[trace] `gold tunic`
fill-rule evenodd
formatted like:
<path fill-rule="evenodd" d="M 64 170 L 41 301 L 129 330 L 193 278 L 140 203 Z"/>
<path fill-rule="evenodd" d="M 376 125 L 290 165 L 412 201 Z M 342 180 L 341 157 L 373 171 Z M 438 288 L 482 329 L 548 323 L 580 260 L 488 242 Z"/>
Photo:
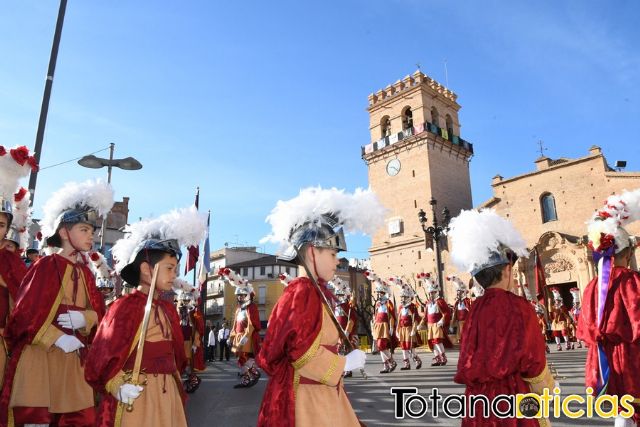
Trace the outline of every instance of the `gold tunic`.
<path fill-rule="evenodd" d="M 45 407 L 52 413 L 69 413 L 93 407 L 95 403 L 93 391 L 84 378 L 84 369 L 76 352 L 66 353 L 54 345 L 57 339 L 65 333 L 53 325 L 57 320 L 52 307 L 47 307 L 53 312 L 49 316 L 51 323 L 43 326 L 32 344 L 25 346 L 17 366 L 9 407 Z M 85 328 L 78 330 L 82 335 L 88 335 L 97 322 L 97 313 L 92 310 L 88 300 L 84 275 L 80 273 L 75 305 L 86 308 L 84 315 L 87 324 Z M 65 263 L 67 267 L 63 276 L 61 304 L 73 305 L 73 282 L 71 278 L 73 267 Z M 42 283 L 42 286 L 51 286 L 53 283 Z"/>
<path fill-rule="evenodd" d="M 346 361 L 345 357 L 339 356 L 323 346 L 335 346 L 339 339 L 339 335 L 327 312 L 323 308 L 322 326 L 318 336 L 306 354 L 294 363 L 295 399 L 295 418 L 296 426 L 333 427 L 360 426 L 359 422 L 344 390 L 342 380 L 342 375 Z M 306 384 L 300 383 L 302 377 L 321 383 L 319 384 Z"/>

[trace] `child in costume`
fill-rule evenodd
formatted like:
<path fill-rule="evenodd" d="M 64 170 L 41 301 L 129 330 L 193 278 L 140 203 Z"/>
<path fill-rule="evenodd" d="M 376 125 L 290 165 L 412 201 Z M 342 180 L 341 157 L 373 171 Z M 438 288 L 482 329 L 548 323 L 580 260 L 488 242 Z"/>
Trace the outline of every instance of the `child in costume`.
<path fill-rule="evenodd" d="M 137 287 L 134 291 L 116 300 L 100 325 L 87 359 L 85 372 L 87 381 L 102 397 L 98 411 L 98 426 L 137 426 L 174 427 L 186 426 L 184 407 L 184 395 L 180 374 L 186 367 L 186 358 L 179 316 L 173 304 L 159 297 L 160 293 L 171 291 L 178 273 L 182 246 L 195 246 L 204 238 L 206 231 L 206 216 L 201 215 L 194 207 L 170 212 L 155 219 L 142 221 L 125 228 L 126 236 L 115 244 L 112 250 L 116 263 L 116 270 L 127 285 Z M 133 372 L 136 368 L 144 372 L 137 378 L 132 378 Z M 136 366 L 138 348 L 142 348 L 140 364 Z M 150 293 L 154 276 L 156 271 L 155 292 Z M 149 320 L 146 330 L 141 331 L 145 318 Z M 149 301 L 151 310 L 146 312 L 145 307 Z M 143 333 L 147 335 L 140 345 Z"/>
<path fill-rule="evenodd" d="M 597 266 L 597 275 L 586 287 L 582 296 L 582 309 L 579 316 L 578 338 L 583 340 L 588 347 L 585 374 L 586 386 L 593 388 L 595 395 L 606 394 L 619 397 L 628 394 L 635 397 L 635 414 L 633 420 L 617 415 L 615 422 L 616 427 L 640 425 L 640 406 L 637 399 L 640 395 L 640 315 L 640 274 L 629 267 L 634 254 L 636 242 L 623 227 L 640 219 L 640 189 L 631 192 L 610 196 L 603 207 L 596 212 L 588 224 L 589 247 L 593 250 L 593 259 Z"/>
<path fill-rule="evenodd" d="M 258 426 L 314 426 L 323 427 L 360 426 L 343 387 L 342 372 L 364 368 L 366 356 L 361 350 L 353 350 L 345 356 L 338 355 L 339 327 L 333 313 L 336 302 L 326 285 L 334 276 L 339 262 L 337 253 L 346 249 L 342 226 L 348 231 L 375 232 L 382 223 L 384 210 L 372 192 L 358 190 L 353 195 L 334 189 L 309 188 L 301 191 L 299 196 L 286 202 L 279 202 L 268 218 L 272 226 L 270 241 L 288 243 L 290 247 L 280 256 L 287 260 L 296 259 L 304 271 L 302 276 L 291 281 L 274 307 L 269 320 L 269 326 L 257 360 L 259 366 L 270 376 L 260 410 Z"/>
<path fill-rule="evenodd" d="M 28 270 L 6 328 L 5 335 L 12 354 L 6 373 L 5 382 L 0 400 L 0 416 L 8 416 L 7 424 L 49 424 L 83 426 L 92 426 L 95 421 L 94 394 L 84 377 L 87 350 L 95 331 L 95 327 L 105 313 L 104 301 L 96 286 L 88 255 L 93 245 L 93 236 L 99 217 L 104 217 L 113 205 L 113 191 L 109 185 L 100 181 L 89 181 L 82 183 L 69 183 L 52 195 L 43 208 L 42 230 L 48 248 L 59 248 L 60 251 L 44 257 Z"/>
<path fill-rule="evenodd" d="M 470 273 L 485 290 L 484 295 L 474 302 L 463 332 L 455 382 L 466 385 L 465 396 L 484 394 L 491 403 L 498 395 L 515 395 L 519 393 L 542 393 L 544 388 L 554 389 L 554 380 L 547 366 L 544 344 L 535 314 L 528 302 L 516 294 L 516 285 L 513 278 L 512 267 L 518 256 L 526 256 L 528 252 L 524 241 L 512 224 L 498 215 L 492 210 L 465 210 L 451 221 L 449 235 L 452 240 L 451 260 L 459 269 Z M 482 407 L 485 403 L 476 406 L 476 416 L 462 419 L 462 426 L 537 426 L 548 420 L 507 418 L 499 418 L 491 411 L 489 418 L 484 417 Z M 500 411 L 505 411 L 501 401 L 497 406 Z"/>

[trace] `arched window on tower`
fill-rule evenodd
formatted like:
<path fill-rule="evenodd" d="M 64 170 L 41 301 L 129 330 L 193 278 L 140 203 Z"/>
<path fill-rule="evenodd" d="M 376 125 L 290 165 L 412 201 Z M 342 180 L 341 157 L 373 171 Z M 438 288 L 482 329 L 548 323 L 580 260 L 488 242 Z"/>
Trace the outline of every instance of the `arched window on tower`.
<path fill-rule="evenodd" d="M 431 123 L 439 127 L 440 126 L 439 121 L 439 114 L 437 109 L 435 108 L 437 107 L 432 107 L 431 110 Z"/>
<path fill-rule="evenodd" d="M 557 215 L 555 201 L 554 196 L 550 193 L 544 193 L 540 198 L 542 217 L 544 223 L 557 220 Z"/>
<path fill-rule="evenodd" d="M 413 127 L 413 121 L 412 112 L 410 107 L 406 107 L 402 115 L 402 126 L 403 130 L 405 130 Z"/>
<path fill-rule="evenodd" d="M 386 137 L 390 135 L 391 133 L 391 124 L 390 120 L 388 116 L 386 116 L 382 118 L 381 123 L 381 137 Z"/>
<path fill-rule="evenodd" d="M 451 139 L 453 136 L 453 122 L 452 117 L 448 114 L 446 114 L 445 119 L 446 127 L 448 135 L 448 139 Z"/>

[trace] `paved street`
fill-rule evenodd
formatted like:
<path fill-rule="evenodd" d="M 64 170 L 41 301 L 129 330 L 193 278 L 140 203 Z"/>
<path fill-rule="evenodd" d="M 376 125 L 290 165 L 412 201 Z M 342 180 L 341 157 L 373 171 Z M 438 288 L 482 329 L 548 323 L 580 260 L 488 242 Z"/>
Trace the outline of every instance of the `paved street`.
<path fill-rule="evenodd" d="M 460 421 L 440 417 L 436 419 L 430 417 L 431 408 L 421 420 L 408 419 L 396 420 L 393 413 L 393 398 L 388 389 L 393 386 L 405 386 L 418 387 L 420 394 L 426 397 L 434 387 L 438 387 L 442 395 L 464 393 L 463 387 L 453 383 L 452 379 L 457 365 L 457 350 L 449 352 L 449 364 L 444 367 L 429 367 L 431 356 L 421 351 L 421 356 L 425 365 L 421 370 L 402 371 L 398 369 L 392 374 L 380 375 L 381 364 L 379 355 L 368 355 L 366 370 L 370 378 L 366 380 L 354 373 L 354 377 L 346 380 L 346 390 L 355 409 L 362 421 L 369 426 L 412 425 L 425 425 L 458 426 Z M 214 425 L 237 426 L 255 426 L 259 407 L 267 380 L 263 377 L 255 387 L 245 390 L 232 388 L 237 379 L 235 361 L 221 362 L 216 360 L 202 376 L 202 383 L 198 391 L 192 395 L 187 405 L 189 425 L 194 427 Z M 586 353 L 583 348 L 571 351 L 553 352 L 549 355 L 549 361 L 557 367 L 560 374 L 568 378 L 560 380 L 563 395 L 574 393 L 584 395 L 583 380 L 584 364 Z M 591 419 L 570 420 L 564 417 L 556 420 L 552 419 L 553 426 L 588 425 L 613 426 L 613 420 Z"/>

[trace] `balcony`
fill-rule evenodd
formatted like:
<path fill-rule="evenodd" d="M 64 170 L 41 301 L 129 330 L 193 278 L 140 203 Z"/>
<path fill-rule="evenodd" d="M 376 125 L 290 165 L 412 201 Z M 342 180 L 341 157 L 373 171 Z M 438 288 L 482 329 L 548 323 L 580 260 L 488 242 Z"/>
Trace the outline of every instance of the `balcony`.
<path fill-rule="evenodd" d="M 383 137 L 372 143 L 361 147 L 362 157 L 369 154 L 395 144 L 409 137 L 427 132 L 437 136 L 455 146 L 462 148 L 472 154 L 474 153 L 473 144 L 454 134 L 451 129 L 444 129 L 430 122 L 426 122 L 421 124 L 408 128 L 400 132 Z"/>

